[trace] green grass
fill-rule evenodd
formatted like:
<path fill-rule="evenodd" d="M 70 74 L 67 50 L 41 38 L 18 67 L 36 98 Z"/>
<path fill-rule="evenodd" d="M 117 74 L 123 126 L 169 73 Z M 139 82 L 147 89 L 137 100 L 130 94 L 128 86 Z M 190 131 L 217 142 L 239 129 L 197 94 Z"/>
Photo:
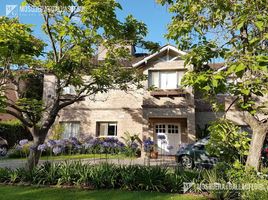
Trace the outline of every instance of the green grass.
<path fill-rule="evenodd" d="M 10 186 L 0 186 L 0 200 L 37 200 L 35 199 L 42 200 L 77 200 L 75 199 L 82 200 L 108 200 L 106 199 L 113 200 L 148 200 L 205 200 L 205 197 L 189 195 L 170 194 L 153 192 L 134 192 L 115 190 L 87 190 L 71 189 L 49 188 L 36 188 L 32 187 Z"/>
<path fill-rule="evenodd" d="M 106 158 L 106 155 L 104 154 L 78 154 L 74 155 L 66 155 L 54 156 L 50 157 L 52 156 L 46 157 L 48 156 L 43 156 L 42 155 L 41 160 L 59 160 L 76 159 L 84 159 L 93 158 L 95 157 L 97 159 L 102 158 Z M 120 154 L 110 155 L 108 153 L 107 158 L 111 159 L 109 158 L 118 158 L 122 159 L 123 158 L 128 158 L 124 155 Z"/>
<path fill-rule="evenodd" d="M 106 158 L 106 155 L 104 154 L 76 154 L 74 155 L 68 155 L 50 156 L 43 156 L 39 159 L 42 160 L 61 160 L 78 159 L 87 159 L 92 158 L 93 160 L 94 156 L 96 159 L 105 158 Z M 107 157 L 109 159 L 118 159 L 116 158 L 122 159 L 126 158 L 131 159 L 131 158 L 131 157 L 128 157 L 122 154 L 113 154 L 115 155 L 108 154 Z M 27 158 L 1 158 L 0 161 L 3 160 L 16 160 L 16 159 L 20 160 L 24 160 Z M 133 160 L 134 159 L 136 158 L 132 158 Z"/>

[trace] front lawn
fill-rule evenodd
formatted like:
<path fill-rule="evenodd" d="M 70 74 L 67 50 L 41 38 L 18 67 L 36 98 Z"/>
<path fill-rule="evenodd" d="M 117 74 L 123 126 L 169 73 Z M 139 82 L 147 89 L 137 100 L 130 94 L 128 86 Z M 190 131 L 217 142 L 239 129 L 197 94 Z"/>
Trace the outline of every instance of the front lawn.
<path fill-rule="evenodd" d="M 127 158 L 131 158 L 121 154 L 90 154 L 75 154 L 73 155 L 66 155 L 52 156 L 46 157 L 48 156 L 43 156 L 42 155 L 41 160 L 60 160 L 77 159 L 87 159 L 92 158 L 98 159 L 102 158 L 115 159 L 120 158 L 118 159 Z"/>
<path fill-rule="evenodd" d="M 123 159 L 125 158 L 132 159 L 130 158 L 135 159 L 135 157 L 128 157 L 123 154 L 88 154 L 71 154 L 73 155 L 68 155 L 50 156 L 43 156 L 39 159 L 42 160 L 64 160 L 87 159 L 101 159 L 105 158 L 112 159 Z M 0 161 L 3 160 L 13 160 L 17 159 L 21 160 L 25 160 L 27 158 L 12 158 L 6 157 L 8 158 L 1 158 Z"/>
<path fill-rule="evenodd" d="M 20 187 L 16 186 L 0 186 L 0 200 L 12 200 L 16 199 L 23 200 L 72 200 L 76 199 L 83 200 L 132 200 L 132 199 L 139 200 L 139 199 L 144 200 L 201 200 L 205 200 L 205 197 L 197 196 L 186 195 L 172 194 L 159 193 L 155 192 L 134 192 L 115 190 L 85 190 L 71 189 L 49 188 Z"/>

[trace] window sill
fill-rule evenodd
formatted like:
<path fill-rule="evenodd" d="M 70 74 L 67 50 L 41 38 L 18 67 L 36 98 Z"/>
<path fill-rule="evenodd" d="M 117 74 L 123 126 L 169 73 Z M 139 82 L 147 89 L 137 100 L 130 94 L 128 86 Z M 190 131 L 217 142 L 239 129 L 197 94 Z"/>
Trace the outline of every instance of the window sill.
<path fill-rule="evenodd" d="M 187 92 L 183 89 L 157 89 L 155 90 L 150 92 L 150 95 L 156 97 L 186 97 Z"/>

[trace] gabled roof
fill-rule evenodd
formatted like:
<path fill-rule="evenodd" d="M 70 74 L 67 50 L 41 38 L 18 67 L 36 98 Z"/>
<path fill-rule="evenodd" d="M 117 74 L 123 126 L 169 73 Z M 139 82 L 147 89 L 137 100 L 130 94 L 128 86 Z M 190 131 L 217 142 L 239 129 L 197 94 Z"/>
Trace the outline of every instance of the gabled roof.
<path fill-rule="evenodd" d="M 137 67 L 143 64 L 144 63 L 148 62 L 149 60 L 157 56 L 161 53 L 167 50 L 171 50 L 181 55 L 186 55 L 186 52 L 184 52 L 176 48 L 176 47 L 169 44 L 168 44 L 164 46 L 159 49 L 160 50 L 156 52 L 143 58 L 143 59 L 131 65 L 134 67 Z"/>

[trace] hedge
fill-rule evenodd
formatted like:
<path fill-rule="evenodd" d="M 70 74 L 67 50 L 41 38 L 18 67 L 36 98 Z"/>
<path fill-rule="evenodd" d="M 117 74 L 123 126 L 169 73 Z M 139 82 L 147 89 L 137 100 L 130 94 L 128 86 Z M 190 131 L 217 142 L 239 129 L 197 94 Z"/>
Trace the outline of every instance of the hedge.
<path fill-rule="evenodd" d="M 16 120 L 11 120 L 13 121 L 1 121 L 0 124 L 0 137 L 1 137 L 7 140 L 9 147 L 12 147 L 21 140 L 24 139 L 32 140 L 32 137 L 30 133 L 20 122 Z"/>

